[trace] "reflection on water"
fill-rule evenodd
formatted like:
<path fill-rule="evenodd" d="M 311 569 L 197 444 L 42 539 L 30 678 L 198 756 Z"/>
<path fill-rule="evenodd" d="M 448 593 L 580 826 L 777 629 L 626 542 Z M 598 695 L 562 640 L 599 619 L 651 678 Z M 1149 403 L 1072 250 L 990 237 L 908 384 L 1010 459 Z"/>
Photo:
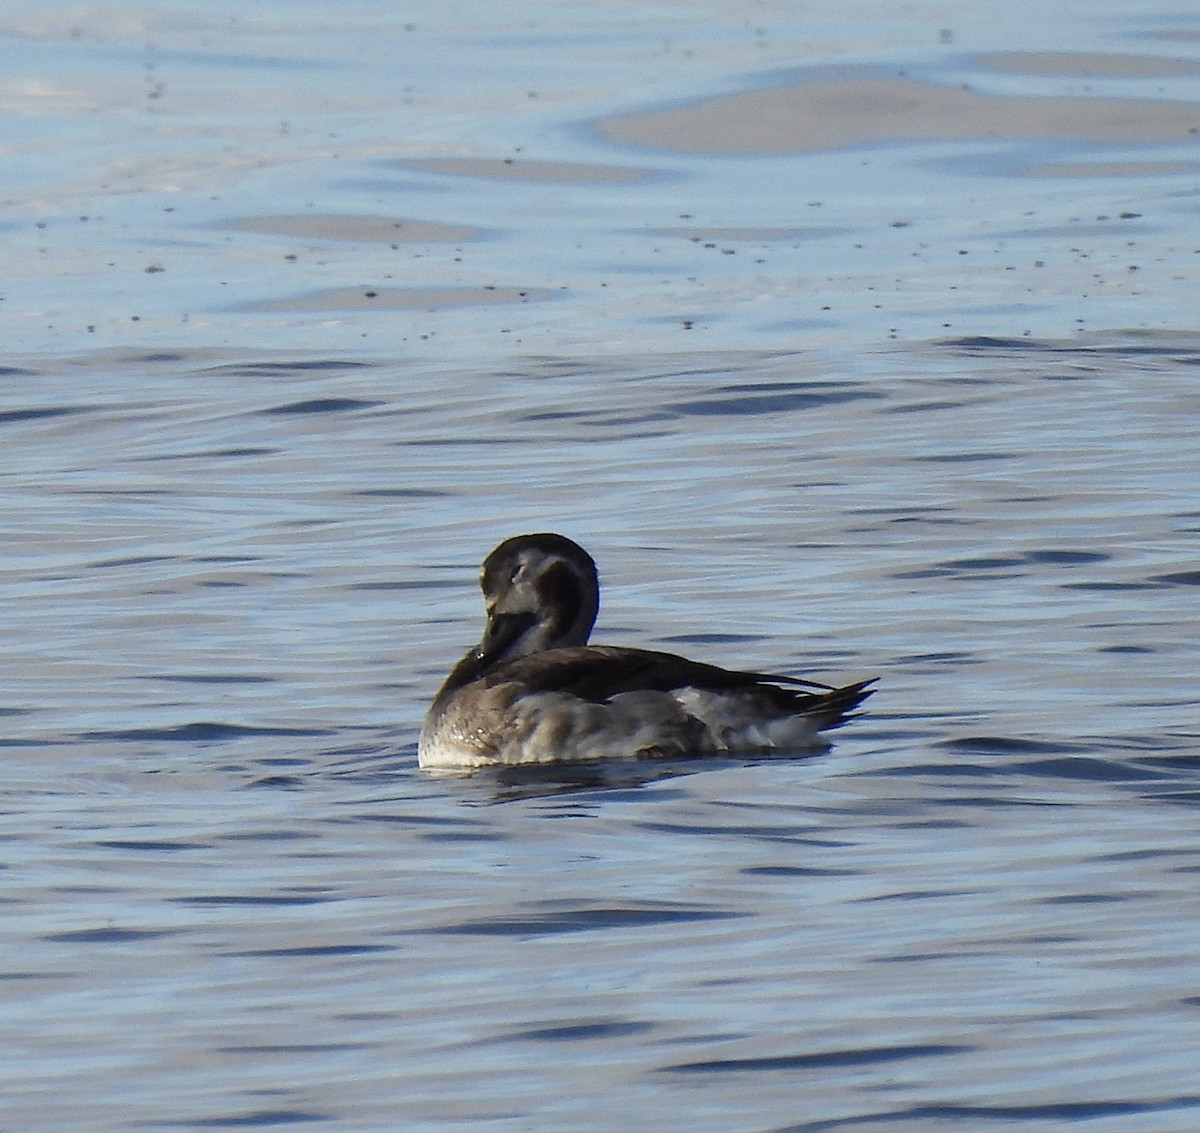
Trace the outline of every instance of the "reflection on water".
<path fill-rule="evenodd" d="M 1124 145 L 1195 142 L 1197 111 L 1196 103 L 1105 98 L 1006 98 L 957 87 L 878 78 L 866 68 L 863 75 L 825 82 L 818 76 L 803 84 L 723 96 L 681 109 L 652 111 L 611 119 L 600 126 L 607 139 L 625 144 L 705 154 L 751 154 L 796 153 L 896 142 L 1044 139 Z"/>
<path fill-rule="evenodd" d="M 405 358 L 484 369 L 499 359 L 752 349 L 777 351 L 980 334 L 1060 338 L 1082 330 L 1191 327 L 1196 215 L 1190 199 L 1199 161 L 1194 14 L 1100 0 L 1089 15 L 1088 50 L 1043 51 L 1044 44 L 1082 44 L 1075 10 L 1016 0 L 1002 12 L 968 6 L 943 28 L 863 0 L 799 13 L 779 9 L 758 23 L 724 0 L 650 10 L 619 1 L 594 11 L 583 28 L 574 9 L 535 4 L 518 29 L 506 13 L 474 6 L 470 20 L 423 0 L 396 14 L 351 2 L 334 29 L 318 6 L 264 15 L 251 31 L 227 0 L 180 20 L 164 10 L 85 10 L 58 0 L 0 14 L 5 107 L 12 125 L 9 214 L 2 223 L 11 248 L 0 325 L 12 354 L 264 347 L 295 356 Z"/>

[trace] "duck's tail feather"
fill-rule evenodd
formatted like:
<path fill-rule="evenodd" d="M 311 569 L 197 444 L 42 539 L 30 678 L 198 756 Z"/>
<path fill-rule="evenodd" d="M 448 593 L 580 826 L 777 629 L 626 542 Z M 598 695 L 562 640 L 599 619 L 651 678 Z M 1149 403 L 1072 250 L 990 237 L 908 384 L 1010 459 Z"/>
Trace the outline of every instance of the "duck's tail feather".
<path fill-rule="evenodd" d="M 874 686 L 879 678 L 872 678 L 821 693 L 813 694 L 804 713 L 815 721 L 818 730 L 826 730 L 838 727 L 850 719 L 855 709 L 875 691 Z"/>

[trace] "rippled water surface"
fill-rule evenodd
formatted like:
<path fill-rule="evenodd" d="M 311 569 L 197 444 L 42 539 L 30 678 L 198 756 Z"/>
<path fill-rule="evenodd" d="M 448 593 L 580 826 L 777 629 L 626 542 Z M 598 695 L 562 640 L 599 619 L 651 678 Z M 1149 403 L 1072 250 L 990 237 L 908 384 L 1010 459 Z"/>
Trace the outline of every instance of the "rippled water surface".
<path fill-rule="evenodd" d="M 745 1131 L 1086 1129 L 1091 1133 L 1189 1133 L 1200 1125 L 1198 538 L 1200 23 L 1190 9 L 1101 2 L 1084 20 L 1038 6 L 724 4 L 383 7 L 9 4 L 0 19 L 8 157 L 0 383 L 4 635 L 0 1129 L 106 1131 L 241 1128 Z M 428 698 L 480 626 L 477 562 L 504 535 L 552 528 L 580 540 L 599 560 L 604 590 L 597 638 L 834 680 L 879 675 L 879 692 L 822 756 L 434 778 L 416 770 L 415 737 Z"/>

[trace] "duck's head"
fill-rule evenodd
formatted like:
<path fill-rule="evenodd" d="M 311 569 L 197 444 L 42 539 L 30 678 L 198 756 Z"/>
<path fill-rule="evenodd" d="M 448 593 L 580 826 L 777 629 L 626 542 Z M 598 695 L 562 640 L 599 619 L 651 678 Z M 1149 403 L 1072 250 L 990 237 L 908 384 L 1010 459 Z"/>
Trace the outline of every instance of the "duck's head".
<path fill-rule="evenodd" d="M 579 545 L 561 535 L 546 533 L 515 536 L 502 542 L 484 559 L 480 579 L 488 619 L 475 655 L 477 661 L 490 665 L 554 647 L 585 645 L 598 613 L 599 587 L 595 562 Z"/>

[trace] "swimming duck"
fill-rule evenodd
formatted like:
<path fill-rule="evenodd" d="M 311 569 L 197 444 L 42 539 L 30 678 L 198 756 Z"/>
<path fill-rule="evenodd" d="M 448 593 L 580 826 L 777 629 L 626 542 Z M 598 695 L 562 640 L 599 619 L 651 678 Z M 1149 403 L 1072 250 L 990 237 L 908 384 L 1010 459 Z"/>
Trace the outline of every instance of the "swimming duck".
<path fill-rule="evenodd" d="M 647 758 L 681 758 L 718 754 L 804 753 L 828 746 L 819 733 L 839 725 L 871 692 L 872 679 L 837 688 L 800 678 L 729 670 L 668 653 L 629 647 L 587 644 L 600 605 L 596 564 L 584 549 L 563 535 L 543 533 L 515 536 L 499 544 L 484 560 L 480 578 L 487 615 L 482 640 L 456 664 L 434 699 L 420 733 L 418 756 L 421 767 L 463 771 L 485 766 Z"/>

